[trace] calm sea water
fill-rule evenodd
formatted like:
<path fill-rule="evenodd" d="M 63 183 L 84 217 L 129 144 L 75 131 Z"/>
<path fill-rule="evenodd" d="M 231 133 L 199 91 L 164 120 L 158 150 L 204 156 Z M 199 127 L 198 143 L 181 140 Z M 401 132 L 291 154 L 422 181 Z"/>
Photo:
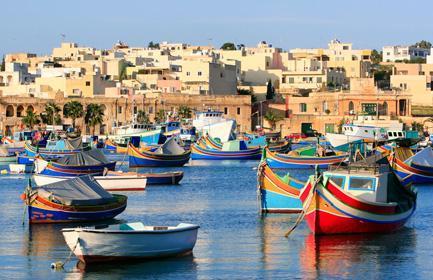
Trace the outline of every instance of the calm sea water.
<path fill-rule="evenodd" d="M 433 186 L 418 187 L 418 209 L 404 229 L 396 233 L 388 235 L 365 235 L 314 237 L 305 223 L 301 224 L 289 238 L 284 238 L 284 234 L 298 216 L 274 214 L 263 216 L 259 215 L 256 194 L 256 162 L 205 162 L 195 161 L 187 167 L 172 169 L 185 171 L 185 176 L 180 186 L 149 186 L 146 191 L 129 193 L 128 207 L 117 219 L 125 221 L 139 221 L 153 225 L 175 225 L 180 222 L 196 223 L 201 226 L 193 256 L 127 264 L 106 264 L 83 268 L 76 267 L 77 261 L 73 258 L 62 271 L 52 271 L 49 264 L 55 261 L 64 260 L 70 253 L 59 230 L 65 225 L 33 225 L 23 224 L 23 205 L 18 196 L 27 184 L 28 175 L 0 175 L 0 270 L 2 279 L 61 279 L 65 278 L 118 279 L 130 278 L 167 279 L 271 279 L 285 278 L 298 279 L 327 278 L 356 279 L 393 279 L 398 278 L 433 279 L 433 204 Z"/>

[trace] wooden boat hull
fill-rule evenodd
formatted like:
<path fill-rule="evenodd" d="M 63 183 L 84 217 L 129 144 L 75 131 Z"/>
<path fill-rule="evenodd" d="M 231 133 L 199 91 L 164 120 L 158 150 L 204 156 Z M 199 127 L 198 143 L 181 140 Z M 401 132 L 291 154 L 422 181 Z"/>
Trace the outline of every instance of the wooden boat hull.
<path fill-rule="evenodd" d="M 414 200 L 412 205 L 407 211 L 399 213 L 395 212 L 395 205 L 389 204 L 389 206 L 381 206 L 373 205 L 346 195 L 338 186 L 334 185 L 328 180 L 325 188 L 320 182 L 314 187 L 310 179 L 300 196 L 305 209 L 305 218 L 311 231 L 316 235 L 327 234 L 375 233 L 386 233 L 394 231 L 402 227 L 415 211 L 416 207 L 416 201 Z M 310 201 L 307 205 L 307 201 Z"/>
<path fill-rule="evenodd" d="M 168 231 L 159 231 L 144 233 L 137 231 L 127 231 L 123 232 L 119 231 L 114 232 L 94 231 L 67 229 L 62 230 L 67 245 L 80 260 L 85 263 L 90 263 L 136 259 L 141 259 L 158 258 L 190 254 L 194 247 L 197 239 L 198 229 L 198 225 L 184 230 L 180 230 L 172 232 Z"/>
<path fill-rule="evenodd" d="M 90 149 L 90 147 L 71 150 L 59 150 L 42 148 L 38 148 L 31 145 L 31 144 L 26 142 L 25 145 L 25 152 L 27 156 L 31 157 L 35 157 L 36 155 L 40 155 L 45 158 L 50 159 L 52 159 L 62 157 L 66 155 L 72 155 L 80 152 L 86 150 Z"/>
<path fill-rule="evenodd" d="M 104 205 L 83 207 L 65 206 L 46 200 L 38 196 L 32 197 L 30 206 L 27 204 L 29 221 L 31 224 L 40 223 L 61 223 L 84 222 L 111 219 L 124 211 L 127 204 L 127 197 L 120 195 L 113 195 L 117 198 L 116 202 Z"/>
<path fill-rule="evenodd" d="M 272 152 L 267 148 L 266 154 L 267 158 L 266 159 L 268 163 L 271 168 L 284 168 L 303 169 L 314 168 L 317 166 L 324 169 L 329 167 L 329 165 L 338 164 L 346 160 L 347 156 L 345 155 L 341 155 L 325 157 L 295 157 L 276 153 Z"/>
<path fill-rule="evenodd" d="M 131 176 L 126 175 L 122 176 L 94 176 L 95 180 L 107 191 L 144 191 L 146 187 L 147 182 L 147 178 L 143 176 Z M 34 174 L 33 178 L 38 186 L 41 186 L 62 181 L 73 178 L 74 177 L 59 176 L 61 177 L 51 176 L 47 176 L 38 174 Z"/>
<path fill-rule="evenodd" d="M 261 158 L 261 149 L 259 148 L 254 149 L 250 149 L 243 151 L 223 151 L 212 149 L 207 149 L 203 148 L 196 144 L 191 146 L 191 159 L 216 160 L 257 160 Z"/>
<path fill-rule="evenodd" d="M 129 167 L 180 167 L 185 165 L 189 161 L 191 152 L 188 151 L 180 155 L 167 155 L 157 154 L 153 152 L 149 151 L 140 151 L 136 148 L 131 145 L 128 150 L 129 160 Z"/>
<path fill-rule="evenodd" d="M 44 159 L 37 158 L 35 162 L 35 173 L 52 176 L 80 176 L 88 174 L 97 175 L 102 175 L 105 169 L 111 170 L 115 169 L 116 162 L 112 162 L 105 164 L 96 165 L 90 166 L 70 166 L 59 164 L 52 162 L 47 163 Z"/>
<path fill-rule="evenodd" d="M 394 172 L 402 183 L 403 185 L 412 184 L 426 184 L 433 183 L 433 171 L 425 170 L 420 169 L 409 165 L 395 157 L 389 156 L 388 158 L 390 165 Z"/>
<path fill-rule="evenodd" d="M 147 179 L 147 184 L 150 185 L 174 185 L 179 184 L 183 177 L 184 172 L 164 172 L 160 173 L 149 173 L 139 174 L 145 176 Z"/>
<path fill-rule="evenodd" d="M 302 203 L 299 197 L 300 189 L 304 188 L 304 183 L 291 179 L 287 182 L 284 182 L 282 178 L 275 174 L 267 164 L 265 160 L 259 165 L 258 172 L 258 183 L 261 212 L 266 213 L 296 213 L 302 211 Z"/>

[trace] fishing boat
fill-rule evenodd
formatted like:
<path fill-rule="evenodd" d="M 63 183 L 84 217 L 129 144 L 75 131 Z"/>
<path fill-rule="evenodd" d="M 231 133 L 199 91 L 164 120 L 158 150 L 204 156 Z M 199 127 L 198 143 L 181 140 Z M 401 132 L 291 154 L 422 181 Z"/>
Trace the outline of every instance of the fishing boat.
<path fill-rule="evenodd" d="M 221 149 L 210 148 L 200 143 L 196 143 L 191 146 L 191 158 L 194 159 L 217 160 L 253 160 L 260 159 L 261 155 L 261 148 L 253 148 L 249 149 L 246 144 L 243 140 L 232 140 L 224 143 Z"/>
<path fill-rule="evenodd" d="M 433 183 L 433 151 L 431 147 L 427 147 L 415 154 L 413 152 L 409 147 L 395 147 L 388 157 L 389 164 L 399 179 L 403 184 L 418 184 Z"/>
<path fill-rule="evenodd" d="M 314 156 L 302 156 L 297 153 L 293 151 L 288 154 L 282 154 L 270 151 L 269 148 L 265 148 L 264 154 L 266 158 L 268 165 L 272 168 L 304 168 L 313 168 L 317 166 L 321 168 L 326 168 L 330 165 L 335 164 L 339 164 L 346 160 L 348 155 L 346 153 L 338 152 L 334 153 L 334 155 Z"/>
<path fill-rule="evenodd" d="M 154 127 L 153 125 L 132 123 L 132 124 L 125 125 L 112 128 L 112 134 L 107 136 L 107 137 L 115 142 L 115 143 L 126 144 L 128 143 L 131 137 L 139 137 L 141 142 L 150 145 L 155 145 L 160 143 L 162 132 L 161 127 Z"/>
<path fill-rule="evenodd" d="M 300 196 L 303 206 L 305 218 L 313 234 L 340 234 L 363 233 L 387 233 L 401 228 L 414 212 L 416 207 L 416 193 L 409 187 L 402 185 L 386 164 L 377 166 L 350 166 L 324 172 L 323 175 L 311 176 L 305 186 L 301 191 Z"/>
<path fill-rule="evenodd" d="M 116 152 L 117 146 L 117 145 L 113 140 L 109 139 L 107 139 L 104 144 L 104 148 L 108 151 L 112 152 Z"/>
<path fill-rule="evenodd" d="M 175 185 L 179 184 L 183 177 L 184 172 L 180 171 L 169 172 L 147 173 L 126 172 L 118 171 L 108 171 L 106 176 L 126 176 L 124 175 L 134 176 L 145 177 L 147 180 L 147 185 Z"/>
<path fill-rule="evenodd" d="M 87 174 L 98 175 L 102 175 L 105 169 L 110 170 L 115 170 L 116 161 L 109 161 L 99 149 L 92 149 L 90 150 L 70 155 L 54 160 L 49 161 L 41 157 L 35 157 L 35 173 L 54 176 L 81 176 Z"/>
<path fill-rule="evenodd" d="M 176 226 L 146 226 L 140 222 L 90 227 L 68 228 L 62 229 L 62 233 L 68 246 L 78 259 L 85 263 L 89 263 L 126 260 L 158 258 L 191 254 L 196 242 L 199 226 L 197 225 L 181 223 Z"/>
<path fill-rule="evenodd" d="M 379 142 L 386 141 L 388 137 L 385 129 L 381 127 L 362 125 L 346 124 L 342 126 L 343 134 L 330 133 L 326 133 L 325 137 L 330 143 L 334 147 L 338 150 L 338 147 L 346 145 L 352 142 L 361 140 L 363 142 Z"/>
<path fill-rule="evenodd" d="M 28 141 L 25 144 L 25 152 L 27 156 L 32 157 L 39 155 L 45 158 L 59 158 L 67 155 L 71 155 L 82 152 L 82 151 L 86 151 L 91 149 L 91 147 L 79 147 L 77 148 L 71 145 L 69 141 L 65 139 L 57 141 L 56 147 L 50 146 L 46 148 L 41 148 L 34 146 Z"/>
<path fill-rule="evenodd" d="M 262 140 L 253 141 L 249 140 L 249 135 L 248 137 L 244 137 L 244 142 L 246 143 L 247 147 L 251 149 L 256 148 L 263 148 L 267 145 L 271 151 L 278 152 L 287 152 L 291 150 L 291 143 L 287 141 L 286 141 L 282 143 L 271 143 L 267 144 L 266 139 L 267 138 L 261 138 Z M 223 143 L 207 135 L 202 137 L 199 140 L 199 145 L 200 143 L 203 148 L 208 148 L 218 150 L 222 150 L 223 148 Z M 261 136 L 264 137 L 266 136 Z"/>
<path fill-rule="evenodd" d="M 127 197 L 123 195 L 112 195 L 102 188 L 92 176 L 89 175 L 77 177 L 72 179 L 33 188 L 30 183 L 25 192 L 21 197 L 27 206 L 28 210 L 29 223 L 53 223 L 82 222 L 109 219 L 113 218 L 125 210 L 127 203 Z"/>
<path fill-rule="evenodd" d="M 226 142 L 230 140 L 236 139 L 236 132 L 235 134 L 236 126 L 236 121 L 232 119 L 227 119 L 223 117 L 223 112 L 209 109 L 207 111 L 195 112 L 195 117 L 192 122 L 192 125 L 197 129 L 195 130 L 203 136 L 206 135 L 219 139 L 222 142 Z"/>
<path fill-rule="evenodd" d="M 275 173 L 269 166 L 265 159 L 260 164 L 258 168 L 257 179 L 258 177 L 258 193 L 260 201 L 261 213 L 296 213 L 302 211 L 302 203 L 299 198 L 300 190 L 304 187 L 305 183 L 290 177 L 289 173 L 282 177 Z"/>
<path fill-rule="evenodd" d="M 179 167 L 185 165 L 189 161 L 190 157 L 191 151 L 186 151 L 176 143 L 175 138 L 169 138 L 166 142 L 157 149 L 153 151 L 149 150 L 143 150 L 141 151 L 137 148 L 130 144 L 129 145 L 128 153 L 129 157 L 129 167 Z"/>

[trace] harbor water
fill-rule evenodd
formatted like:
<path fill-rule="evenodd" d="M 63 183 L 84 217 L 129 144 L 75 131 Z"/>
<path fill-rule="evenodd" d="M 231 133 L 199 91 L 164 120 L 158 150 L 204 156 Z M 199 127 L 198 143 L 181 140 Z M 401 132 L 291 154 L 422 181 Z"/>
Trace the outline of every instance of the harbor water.
<path fill-rule="evenodd" d="M 184 167 L 163 170 L 183 170 L 185 174 L 181 184 L 176 186 L 148 186 L 144 192 L 129 192 L 127 210 L 110 223 L 125 221 L 139 221 L 151 225 L 175 225 L 181 222 L 200 224 L 198 239 L 192 256 L 128 263 L 102 264 L 84 267 L 78 264 L 73 255 L 63 270 L 55 271 L 50 269 L 50 263 L 64 260 L 71 254 L 59 230 L 72 225 L 28 225 L 27 217 L 23 220 L 24 207 L 19 197 L 27 184 L 29 175 L 0 175 L 0 227 L 1 231 L 0 246 L 0 267 L 2 279 L 115 279 L 136 278 L 159 279 L 308 279 L 320 278 L 359 279 L 430 279 L 433 274 L 433 204 L 433 186 L 418 186 L 418 209 L 403 229 L 395 233 L 386 235 L 346 235 L 314 237 L 304 221 L 287 239 L 283 235 L 295 222 L 297 215 L 279 214 L 261 215 L 258 210 L 256 173 L 257 161 L 239 162 L 216 162 L 194 161 Z M 307 174 L 303 171 L 292 171 L 292 175 L 305 178 Z"/>

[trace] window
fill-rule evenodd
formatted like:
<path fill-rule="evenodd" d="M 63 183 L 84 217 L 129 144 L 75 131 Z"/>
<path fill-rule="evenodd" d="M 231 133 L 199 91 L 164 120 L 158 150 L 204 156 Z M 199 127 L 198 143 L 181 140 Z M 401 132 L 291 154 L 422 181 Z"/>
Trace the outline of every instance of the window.
<path fill-rule="evenodd" d="M 237 113 L 239 116 L 241 112 L 241 108 L 239 107 L 237 107 Z"/>
<path fill-rule="evenodd" d="M 135 107 L 133 108 L 134 114 L 137 114 L 137 106 L 133 106 Z"/>
<path fill-rule="evenodd" d="M 186 75 L 189 76 L 190 76 L 190 72 L 186 72 Z"/>
<path fill-rule="evenodd" d="M 148 110 L 149 114 L 152 114 L 153 112 L 153 108 L 151 105 Z"/>
<path fill-rule="evenodd" d="M 224 114 L 228 114 L 228 108 L 226 107 L 224 107 Z"/>
<path fill-rule="evenodd" d="M 286 83 L 286 77 L 282 77 L 282 83 Z"/>
<path fill-rule="evenodd" d="M 90 81 L 86 81 L 86 86 L 90 86 L 91 85 Z"/>
<path fill-rule="evenodd" d="M 375 189 L 375 179 L 373 178 L 361 178 L 351 177 L 349 183 L 349 189 L 354 190 L 374 191 Z"/>
<path fill-rule="evenodd" d="M 338 186 L 343 189 L 344 187 L 345 181 L 345 177 L 341 176 L 330 176 L 329 179 L 330 180 L 336 184 Z"/>
<path fill-rule="evenodd" d="M 200 70 L 198 73 L 198 76 L 202 76 L 202 72 Z"/>
<path fill-rule="evenodd" d="M 223 72 L 220 73 L 220 78 L 223 78 L 224 76 Z"/>
<path fill-rule="evenodd" d="M 300 103 L 300 112 L 307 112 L 307 104 L 305 103 Z"/>
<path fill-rule="evenodd" d="M 121 114 L 122 112 L 122 106 L 118 106 L 118 114 Z"/>
<path fill-rule="evenodd" d="M 294 83 L 294 77 L 289 77 L 289 83 L 292 84 Z"/>
<path fill-rule="evenodd" d="M 322 83 L 322 78 L 321 77 L 317 77 L 317 83 Z"/>

